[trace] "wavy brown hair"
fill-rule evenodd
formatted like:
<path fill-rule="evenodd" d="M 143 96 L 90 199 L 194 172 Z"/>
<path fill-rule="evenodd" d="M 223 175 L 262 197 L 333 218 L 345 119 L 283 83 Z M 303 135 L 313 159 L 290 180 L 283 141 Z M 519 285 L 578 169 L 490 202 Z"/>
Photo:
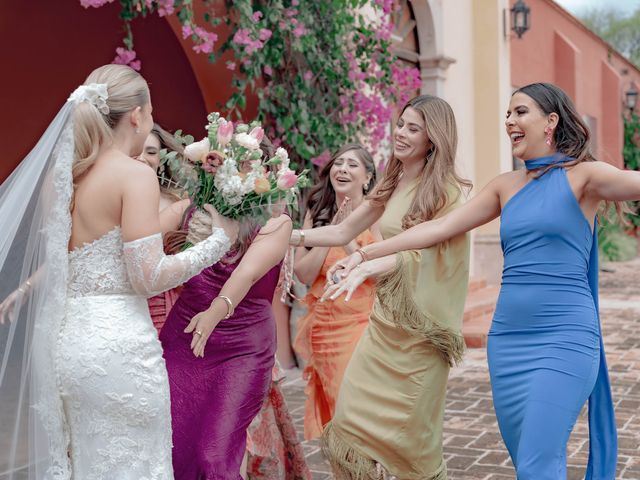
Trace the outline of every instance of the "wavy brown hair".
<path fill-rule="evenodd" d="M 579 114 L 571 98 L 558 86 L 548 83 L 532 83 L 514 91 L 512 96 L 520 92 L 531 98 L 545 115 L 556 113 L 559 117 L 557 125 L 553 132 L 553 142 L 558 152 L 573 159 L 568 162 L 553 164 L 541 170 L 540 176 L 552 168 L 569 167 L 584 162 L 598 161 L 593 154 L 591 148 L 591 134 L 588 127 Z M 606 201 L 599 214 L 606 214 L 612 204 L 619 218 L 623 223 L 628 223 L 624 213 L 630 211 L 624 202 L 614 202 Z"/>
<path fill-rule="evenodd" d="M 178 186 L 178 184 L 174 178 L 174 173 L 168 163 L 159 164 L 158 171 L 159 184 L 161 192 L 173 197 L 176 201 L 182 199 L 184 194 L 184 190 Z M 179 159 L 183 162 L 183 157 L 184 148 L 180 142 L 169 132 L 162 128 L 158 123 L 154 123 L 150 133 L 154 135 L 158 140 L 160 145 L 160 149 L 165 149 L 169 152 L 173 151 L 179 153 Z"/>
<path fill-rule="evenodd" d="M 425 166 L 420 174 L 417 192 L 402 222 L 403 230 L 434 218 L 443 209 L 455 201 L 464 190 L 469 190 L 472 186 L 471 182 L 459 176 L 455 170 L 455 161 L 458 137 L 455 116 L 449 104 L 441 98 L 430 95 L 420 95 L 410 100 L 403 108 L 400 115 L 408 108 L 416 110 L 425 121 L 425 132 L 431 144 L 427 154 Z M 385 206 L 398 184 L 403 172 L 402 163 L 393 155 L 381 183 L 368 198 L 373 206 Z M 452 187 L 457 193 L 455 198 L 450 198 Z"/>
<path fill-rule="evenodd" d="M 370 153 L 361 144 L 351 143 L 343 146 L 332 156 L 330 160 L 321 170 L 317 181 L 310 191 L 307 199 L 306 206 L 314 228 L 330 224 L 337 211 L 338 207 L 336 204 L 336 194 L 330 180 L 330 172 L 333 165 L 338 158 L 347 152 L 353 151 L 356 156 L 362 163 L 367 173 L 371 174 L 371 178 L 364 194 L 372 191 L 376 181 L 376 173 L 374 161 Z"/>

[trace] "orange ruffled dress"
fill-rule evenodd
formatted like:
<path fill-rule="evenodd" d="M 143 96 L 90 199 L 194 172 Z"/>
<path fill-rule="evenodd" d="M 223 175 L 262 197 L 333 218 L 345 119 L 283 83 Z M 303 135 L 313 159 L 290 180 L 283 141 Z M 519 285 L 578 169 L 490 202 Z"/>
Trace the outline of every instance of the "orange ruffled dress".
<path fill-rule="evenodd" d="M 332 418 L 338 393 L 346 367 L 359 340 L 368 322 L 374 300 L 375 284 L 374 280 L 367 280 L 355 291 L 349 302 L 344 302 L 344 295 L 334 301 L 318 302 L 324 291 L 327 270 L 339 260 L 347 256 L 342 247 L 331 247 L 320 271 L 304 300 L 308 308 L 308 313 L 298 324 L 298 333 L 294 342 L 294 348 L 305 362 L 303 377 L 307 381 L 304 423 L 304 438 L 308 440 L 320 437 L 324 427 Z M 356 240 L 361 247 L 375 241 L 368 230 L 358 236 Z"/>

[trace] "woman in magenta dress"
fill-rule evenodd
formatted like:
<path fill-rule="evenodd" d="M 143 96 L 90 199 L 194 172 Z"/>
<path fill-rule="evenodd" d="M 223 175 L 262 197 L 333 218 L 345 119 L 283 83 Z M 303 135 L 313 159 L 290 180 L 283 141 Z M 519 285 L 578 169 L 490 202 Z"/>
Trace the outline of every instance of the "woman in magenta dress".
<path fill-rule="evenodd" d="M 246 446 L 247 428 L 260 409 L 269 392 L 276 345 L 276 332 L 271 303 L 278 280 L 280 265 L 286 252 L 292 223 L 287 215 L 271 218 L 256 236 L 241 226 L 236 253 L 204 271 L 186 283 L 160 334 L 170 381 L 173 436 L 173 463 L 176 480 L 238 480 Z"/>

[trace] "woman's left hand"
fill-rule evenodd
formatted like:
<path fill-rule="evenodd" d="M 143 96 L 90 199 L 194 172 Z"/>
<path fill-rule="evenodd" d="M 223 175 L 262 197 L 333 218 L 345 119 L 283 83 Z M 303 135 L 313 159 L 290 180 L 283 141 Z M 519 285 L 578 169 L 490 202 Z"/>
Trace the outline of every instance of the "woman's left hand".
<path fill-rule="evenodd" d="M 193 317 L 189 324 L 184 330 L 185 333 L 193 333 L 191 344 L 191 349 L 196 357 L 204 357 L 204 351 L 209 337 L 219 322 L 219 319 L 214 318 L 210 310 L 208 310 L 199 313 Z"/>
<path fill-rule="evenodd" d="M 339 283 L 328 284 L 323 295 L 320 300 L 322 302 L 328 299 L 333 300 L 337 299 L 341 295 L 346 292 L 345 301 L 349 301 L 353 293 L 368 277 L 366 266 L 366 262 L 365 264 L 358 265 L 350 271 L 350 273 L 344 277 L 342 279 Z"/>

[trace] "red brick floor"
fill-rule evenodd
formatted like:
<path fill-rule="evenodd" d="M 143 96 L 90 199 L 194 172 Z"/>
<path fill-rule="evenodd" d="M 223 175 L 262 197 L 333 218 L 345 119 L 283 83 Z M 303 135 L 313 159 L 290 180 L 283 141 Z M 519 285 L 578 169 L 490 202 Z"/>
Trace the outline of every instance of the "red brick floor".
<path fill-rule="evenodd" d="M 640 480 L 640 258 L 631 262 L 605 265 L 606 271 L 602 272 L 600 278 L 601 289 L 600 298 L 604 337 L 616 411 L 619 435 L 619 458 L 617 479 Z M 515 478 L 514 472 L 498 431 L 492 404 L 486 360 L 486 349 L 468 349 L 464 363 L 451 371 L 445 417 L 445 455 L 451 480 L 506 480 Z M 585 410 L 583 411 L 574 429 L 568 447 L 569 480 L 583 479 L 588 452 L 588 433 Z M 285 387 L 288 402 L 301 436 L 304 395 L 302 380 L 293 372 Z M 303 443 L 314 480 L 333 479 L 329 467 L 319 451 L 317 441 Z"/>

